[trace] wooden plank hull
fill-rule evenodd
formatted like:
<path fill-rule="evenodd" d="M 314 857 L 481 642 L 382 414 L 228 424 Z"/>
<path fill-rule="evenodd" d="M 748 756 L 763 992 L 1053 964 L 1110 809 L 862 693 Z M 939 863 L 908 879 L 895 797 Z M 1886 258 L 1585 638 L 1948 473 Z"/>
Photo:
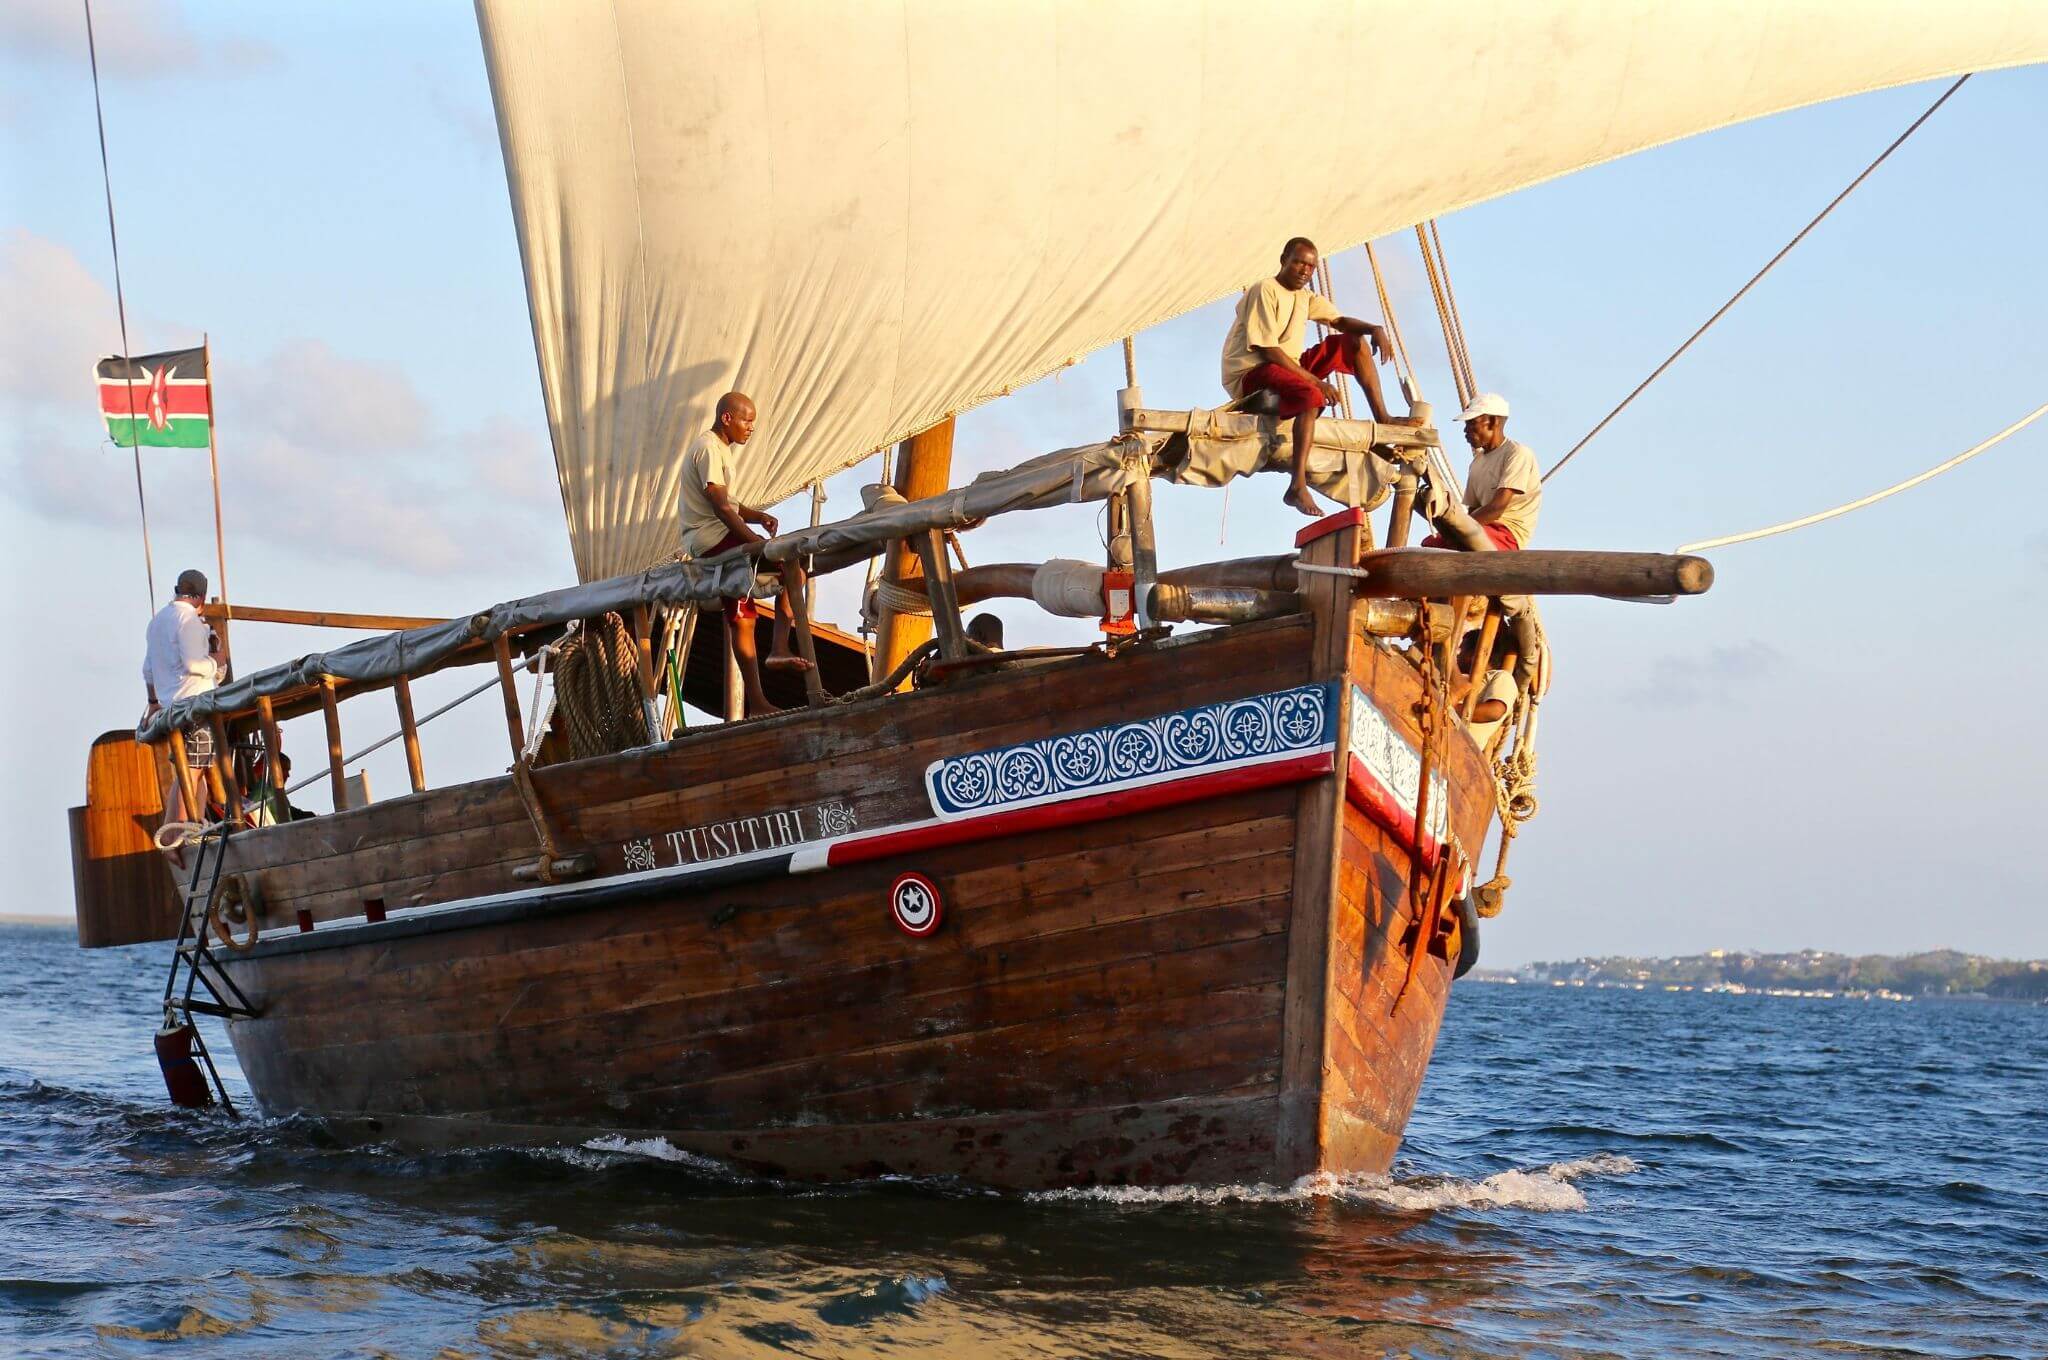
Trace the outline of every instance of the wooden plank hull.
<path fill-rule="evenodd" d="M 1345 793 L 1349 714 L 1364 703 L 1413 744 L 1420 682 L 1407 660 L 1347 631 L 1334 668 L 1318 662 L 1318 623 L 1305 619 L 1232 628 L 1126 654 L 986 678 L 850 708 L 692 734 L 665 747 L 537 772 L 558 846 L 597 854 L 597 881 L 536 889 L 512 877 L 536 852 L 524 811 L 500 779 L 236 837 L 231 865 L 260 887 L 264 940 L 225 965 L 261 1013 L 229 1025 L 244 1070 L 265 1111 L 319 1116 L 344 1136 L 446 1143 L 654 1138 L 761 1173 L 804 1178 L 947 1174 L 999 1186 L 1286 1180 L 1314 1171 L 1383 1171 L 1392 1160 L 1436 1036 L 1452 963 L 1425 956 L 1409 979 L 1411 841 Z M 974 807 L 969 755 L 994 752 L 987 770 L 1025 769 L 1037 742 L 1139 729 L 1192 743 L 1209 720 L 1219 761 Z M 1494 805 L 1489 772 L 1462 733 L 1449 744 L 1450 837 L 1476 850 Z M 910 935 L 889 910 L 893 884 L 912 870 L 938 887 L 944 915 L 930 935 Z M 1256 724 L 1328 702 L 1327 741 L 1286 744 Z M 1231 723 L 1255 745 L 1229 747 Z"/>

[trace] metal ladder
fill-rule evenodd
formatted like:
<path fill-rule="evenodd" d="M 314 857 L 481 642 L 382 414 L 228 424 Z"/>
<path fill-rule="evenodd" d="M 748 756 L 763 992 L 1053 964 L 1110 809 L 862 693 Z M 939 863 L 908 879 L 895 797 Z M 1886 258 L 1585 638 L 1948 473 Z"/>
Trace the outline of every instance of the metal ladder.
<path fill-rule="evenodd" d="M 231 1116 L 239 1118 L 194 1017 L 205 1014 L 224 1020 L 253 1017 L 258 1013 L 216 958 L 206 932 L 206 917 L 221 877 L 230 830 L 225 824 L 216 824 L 187 845 L 196 849 L 182 892 L 183 908 L 178 936 L 163 997 L 164 1022 L 167 1026 L 180 1020 L 191 1027 L 196 1048 L 218 1100 Z M 194 995 L 201 986 L 208 996 Z"/>

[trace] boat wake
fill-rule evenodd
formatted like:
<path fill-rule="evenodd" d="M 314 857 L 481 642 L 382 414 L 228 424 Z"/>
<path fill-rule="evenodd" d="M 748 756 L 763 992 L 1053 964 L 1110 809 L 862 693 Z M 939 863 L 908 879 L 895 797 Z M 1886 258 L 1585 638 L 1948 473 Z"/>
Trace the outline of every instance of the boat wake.
<path fill-rule="evenodd" d="M 739 1176 L 735 1168 L 717 1159 L 677 1148 L 661 1137 L 629 1139 L 621 1135 L 610 1135 L 587 1141 L 576 1148 L 557 1149 L 558 1154 L 573 1164 L 593 1169 L 602 1169 L 617 1165 L 623 1159 L 641 1159 L 675 1163 L 694 1171 L 724 1178 Z"/>
<path fill-rule="evenodd" d="M 1603 1153 L 1534 1170 L 1511 1169 L 1477 1180 L 1445 1176 L 1392 1177 L 1385 1175 L 1314 1173 L 1284 1187 L 1262 1183 L 1200 1186 L 1136 1187 L 1092 1187 L 1038 1192 L 1027 1197 L 1037 1202 L 1086 1201 L 1122 1205 L 1286 1203 L 1332 1200 L 1412 1213 L 1446 1210 L 1520 1210 L 1542 1212 L 1585 1211 L 1588 1201 L 1576 1182 L 1588 1178 L 1626 1176 L 1640 1169 L 1637 1161 L 1622 1155 Z"/>

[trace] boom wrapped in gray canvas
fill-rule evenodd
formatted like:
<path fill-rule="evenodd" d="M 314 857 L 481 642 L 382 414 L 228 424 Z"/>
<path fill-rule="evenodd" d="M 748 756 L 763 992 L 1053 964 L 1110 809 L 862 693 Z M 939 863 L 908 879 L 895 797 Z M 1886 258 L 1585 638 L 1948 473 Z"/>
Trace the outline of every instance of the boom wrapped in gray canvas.
<path fill-rule="evenodd" d="M 260 671 L 161 709 L 138 727 L 138 740 L 161 741 L 172 731 L 252 708 L 260 697 L 275 697 L 317 685 L 324 675 L 361 685 L 432 671 L 464 648 L 512 632 L 646 606 L 707 605 L 753 592 L 759 563 L 810 557 L 824 570 L 875 555 L 889 542 L 926 530 L 960 529 L 996 514 L 1106 498 L 1140 476 L 1150 475 L 1164 439 L 1130 434 L 1113 440 L 1059 451 L 919 501 L 888 500 L 843 521 L 799 529 L 705 561 L 669 561 L 639 573 L 600 580 L 503 603 L 465 618 L 370 638 Z"/>

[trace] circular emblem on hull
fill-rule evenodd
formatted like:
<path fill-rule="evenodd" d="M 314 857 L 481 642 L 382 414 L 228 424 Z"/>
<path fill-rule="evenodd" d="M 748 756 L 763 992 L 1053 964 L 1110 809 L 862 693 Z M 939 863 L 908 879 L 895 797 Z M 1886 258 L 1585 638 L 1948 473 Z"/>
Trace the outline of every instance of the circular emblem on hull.
<path fill-rule="evenodd" d="M 890 914 L 896 926 L 909 936 L 921 938 L 931 935 L 939 927 L 942 917 L 941 899 L 937 886 L 928 878 L 914 871 L 900 875 L 892 884 L 889 895 Z"/>

